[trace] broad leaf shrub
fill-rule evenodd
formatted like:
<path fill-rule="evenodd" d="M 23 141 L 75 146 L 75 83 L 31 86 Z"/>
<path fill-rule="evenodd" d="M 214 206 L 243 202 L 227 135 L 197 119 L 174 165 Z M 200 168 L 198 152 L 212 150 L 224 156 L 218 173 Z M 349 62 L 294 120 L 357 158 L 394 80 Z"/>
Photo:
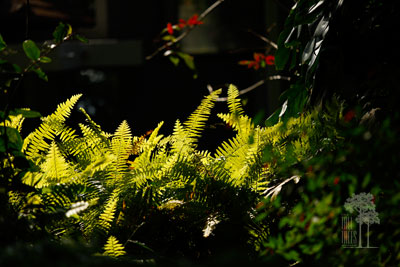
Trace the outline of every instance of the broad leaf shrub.
<path fill-rule="evenodd" d="M 399 113 L 390 118 L 386 118 L 376 129 L 369 129 L 359 124 L 359 119 L 355 118 L 350 121 L 345 120 L 353 116 L 344 116 L 342 121 L 336 128 L 343 139 L 337 142 L 334 149 L 327 149 L 323 143 L 316 154 L 311 159 L 303 160 L 289 171 L 294 175 L 299 175 L 304 178 L 297 184 L 291 183 L 284 186 L 276 199 L 267 198 L 259 206 L 259 215 L 255 220 L 269 226 L 269 234 L 262 243 L 261 255 L 268 262 L 295 263 L 306 266 L 313 264 L 332 266 L 391 266 L 400 259 L 399 225 L 398 220 L 400 213 L 398 209 L 400 200 L 399 185 L 399 173 L 396 167 L 399 161 L 399 146 L 396 136 L 399 131 Z M 347 198 L 353 194 L 363 192 L 372 193 L 381 224 L 370 227 L 370 238 L 376 248 L 371 249 L 342 248 L 342 227 L 341 216 L 346 214 L 344 207 Z M 364 232 L 363 241 L 365 246 L 366 236 Z M 288 171 L 282 170 L 283 174 Z"/>

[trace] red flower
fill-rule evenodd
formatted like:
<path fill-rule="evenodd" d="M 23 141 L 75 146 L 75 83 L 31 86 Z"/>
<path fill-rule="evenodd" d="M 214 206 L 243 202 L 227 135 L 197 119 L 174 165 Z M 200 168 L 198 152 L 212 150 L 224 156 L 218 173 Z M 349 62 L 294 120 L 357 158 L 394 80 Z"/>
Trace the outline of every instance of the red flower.
<path fill-rule="evenodd" d="M 254 67 L 255 70 L 258 70 L 260 68 L 260 64 L 259 66 L 258 62 L 254 61 L 250 61 L 248 65 L 248 68 L 250 68 Z"/>
<path fill-rule="evenodd" d="M 255 61 L 255 62 L 259 63 L 263 58 L 264 60 L 264 54 L 259 53 L 255 53 L 254 52 L 253 57 Z"/>
<path fill-rule="evenodd" d="M 344 120 L 347 122 L 351 121 L 355 116 L 355 112 L 352 110 L 348 111 L 344 116 Z"/>
<path fill-rule="evenodd" d="M 336 176 L 338 177 L 335 177 L 333 182 L 335 186 L 336 185 L 339 183 L 340 179 L 340 177 Z"/>
<path fill-rule="evenodd" d="M 275 57 L 273 55 L 269 55 L 265 57 L 265 61 L 267 65 L 274 65 L 275 63 Z"/>
<path fill-rule="evenodd" d="M 181 29 L 185 27 L 186 25 L 186 21 L 183 19 L 179 19 L 179 21 L 178 25 Z"/>
<path fill-rule="evenodd" d="M 167 30 L 170 35 L 172 35 L 174 30 L 173 31 L 173 27 L 171 23 L 168 23 L 167 26 Z"/>
<path fill-rule="evenodd" d="M 190 18 L 188 19 L 187 24 L 187 25 L 191 26 L 203 24 L 203 22 L 198 20 L 198 16 L 199 15 L 195 14 Z"/>

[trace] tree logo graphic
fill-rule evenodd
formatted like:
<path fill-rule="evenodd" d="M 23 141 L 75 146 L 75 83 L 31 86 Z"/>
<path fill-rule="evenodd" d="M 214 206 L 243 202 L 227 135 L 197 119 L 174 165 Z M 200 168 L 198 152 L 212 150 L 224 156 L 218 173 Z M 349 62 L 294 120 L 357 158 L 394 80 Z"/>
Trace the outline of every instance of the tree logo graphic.
<path fill-rule="evenodd" d="M 349 216 L 342 216 L 342 247 L 365 248 L 377 248 L 370 246 L 370 224 L 379 224 L 380 220 L 378 214 L 375 210 L 374 196 L 370 193 L 361 193 L 359 194 L 354 194 L 346 200 L 346 204 L 345 202 L 344 207 L 351 215 L 355 210 L 358 214 L 355 220 L 358 225 L 358 232 L 354 226 L 353 217 Z M 363 247 L 362 238 L 362 231 L 363 225 L 367 225 L 367 246 Z"/>

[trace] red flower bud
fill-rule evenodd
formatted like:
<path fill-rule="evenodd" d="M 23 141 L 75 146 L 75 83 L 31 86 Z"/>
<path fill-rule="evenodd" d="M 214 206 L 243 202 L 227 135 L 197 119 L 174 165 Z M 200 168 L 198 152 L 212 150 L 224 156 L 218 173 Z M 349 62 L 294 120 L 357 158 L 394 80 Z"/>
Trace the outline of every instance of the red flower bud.
<path fill-rule="evenodd" d="M 185 27 L 186 25 L 186 21 L 183 19 L 179 19 L 179 24 L 178 25 L 181 29 Z"/>
<path fill-rule="evenodd" d="M 253 55 L 254 59 L 257 63 L 261 61 L 263 58 L 264 60 L 264 55 L 260 53 L 254 53 Z"/>
<path fill-rule="evenodd" d="M 336 176 L 338 177 L 335 177 L 333 182 L 335 186 L 336 185 L 340 182 L 340 177 Z"/>
<path fill-rule="evenodd" d="M 274 65 L 275 63 L 275 57 L 273 55 L 269 55 L 265 57 L 265 61 L 267 65 Z"/>
<path fill-rule="evenodd" d="M 198 16 L 199 15 L 195 14 L 187 21 L 187 25 L 191 26 L 203 24 L 203 22 L 198 20 Z"/>
<path fill-rule="evenodd" d="M 167 26 L 167 30 L 170 35 L 172 35 L 174 30 L 173 31 L 173 27 L 171 23 L 168 23 Z"/>
<path fill-rule="evenodd" d="M 355 114 L 354 110 L 349 110 L 344 116 L 344 120 L 347 122 L 351 121 L 355 116 Z"/>

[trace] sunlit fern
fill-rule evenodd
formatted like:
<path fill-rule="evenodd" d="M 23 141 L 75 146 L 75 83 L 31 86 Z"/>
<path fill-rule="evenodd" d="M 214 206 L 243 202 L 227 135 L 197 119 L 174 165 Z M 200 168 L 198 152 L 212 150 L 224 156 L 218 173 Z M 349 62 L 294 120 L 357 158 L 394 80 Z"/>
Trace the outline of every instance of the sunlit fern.
<path fill-rule="evenodd" d="M 104 255 L 112 257 L 117 257 L 122 256 L 126 254 L 124 246 L 120 243 L 119 242 L 116 237 L 112 236 L 110 236 L 107 241 L 107 242 L 104 247 Z"/>

